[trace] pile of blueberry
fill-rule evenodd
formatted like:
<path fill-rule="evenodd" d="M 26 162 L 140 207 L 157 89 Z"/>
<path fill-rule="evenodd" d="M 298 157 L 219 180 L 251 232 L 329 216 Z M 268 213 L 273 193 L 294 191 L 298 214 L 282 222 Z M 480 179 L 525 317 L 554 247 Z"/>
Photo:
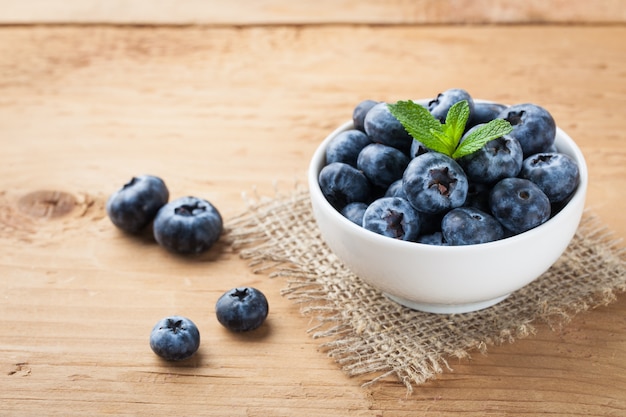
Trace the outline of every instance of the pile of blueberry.
<path fill-rule="evenodd" d="M 120 189 L 113 193 L 107 201 L 106 211 L 113 224 L 127 233 L 136 234 L 144 230 L 151 224 L 155 240 L 162 246 L 171 251 L 182 254 L 191 254 L 204 252 L 213 246 L 219 239 L 223 230 L 222 217 L 216 208 L 207 200 L 191 196 L 181 197 L 169 203 L 169 192 L 162 178 L 150 175 L 135 176 Z M 226 328 L 234 332 L 245 332 L 255 330 L 263 324 L 269 312 L 268 302 L 264 294 L 256 288 L 248 287 L 238 287 L 225 292 L 218 300 L 215 307 L 216 319 Z M 167 360 L 174 361 L 186 359 L 194 355 L 200 346 L 200 333 L 196 324 L 186 317 L 174 315 L 162 319 L 154 325 L 150 335 L 150 348 L 159 356 Z"/>
<path fill-rule="evenodd" d="M 120 189 L 113 193 L 108 199 L 106 205 L 107 214 L 114 225 L 128 233 L 135 234 L 145 229 L 148 225 L 152 224 L 154 237 L 159 244 L 171 251 L 183 254 L 199 253 L 208 250 L 219 238 L 223 230 L 223 220 L 218 210 L 207 200 L 191 196 L 182 197 L 168 203 L 169 192 L 162 178 L 150 175 L 135 176 Z"/>
<path fill-rule="evenodd" d="M 353 128 L 340 133 L 329 142 L 325 154 L 326 162 L 318 177 L 320 188 L 329 203 L 351 221 L 375 233 L 402 240 L 442 246 L 479 244 L 501 239 L 527 231 L 545 222 L 565 205 L 578 186 L 579 174 L 577 163 L 569 156 L 558 151 L 555 146 L 556 124 L 550 113 L 536 104 L 526 103 L 507 106 L 501 104 L 476 101 L 464 89 L 450 89 L 439 94 L 425 106 L 432 116 L 444 123 L 449 109 L 456 103 L 465 100 L 469 104 L 470 114 L 463 139 L 471 130 L 494 119 L 505 119 L 513 126 L 510 133 L 490 141 L 474 153 L 456 159 L 429 149 L 409 135 L 402 124 L 392 114 L 385 102 L 366 100 L 358 104 L 353 111 Z"/>

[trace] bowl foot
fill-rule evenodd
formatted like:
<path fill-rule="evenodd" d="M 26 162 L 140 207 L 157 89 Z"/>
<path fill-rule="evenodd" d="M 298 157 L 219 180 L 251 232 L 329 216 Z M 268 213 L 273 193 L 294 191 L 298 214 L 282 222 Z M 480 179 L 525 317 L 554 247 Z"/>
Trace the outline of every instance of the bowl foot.
<path fill-rule="evenodd" d="M 430 313 L 443 314 L 457 314 L 471 312 L 481 310 L 492 306 L 506 299 L 511 294 L 507 294 L 493 299 L 473 303 L 461 304 L 432 304 L 415 302 L 385 293 L 385 296 L 395 302 L 411 309 Z"/>

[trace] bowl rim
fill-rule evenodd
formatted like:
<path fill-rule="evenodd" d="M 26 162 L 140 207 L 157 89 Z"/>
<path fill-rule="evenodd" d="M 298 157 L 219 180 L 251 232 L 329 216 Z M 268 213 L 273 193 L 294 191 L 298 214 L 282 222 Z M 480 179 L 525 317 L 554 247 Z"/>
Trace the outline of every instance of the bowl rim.
<path fill-rule="evenodd" d="M 343 123 L 332 131 L 317 147 L 309 163 L 308 171 L 309 193 L 312 199 L 319 201 L 335 222 L 352 231 L 358 236 L 363 233 L 363 238 L 376 240 L 383 239 L 385 244 L 392 246 L 396 245 L 400 248 L 407 248 L 412 247 L 427 251 L 445 251 L 453 253 L 462 251 L 466 252 L 485 249 L 497 245 L 515 245 L 524 240 L 534 239 L 537 235 L 541 235 L 544 229 L 552 227 L 558 219 L 575 214 L 580 204 L 584 204 L 588 182 L 588 169 L 583 153 L 574 140 L 563 130 L 557 124 L 556 129 L 557 140 L 565 141 L 569 149 L 565 153 L 573 157 L 579 168 L 579 183 L 576 189 L 567 202 L 557 213 L 544 223 L 530 230 L 498 240 L 484 243 L 469 245 L 441 246 L 390 238 L 365 229 L 349 220 L 331 205 L 323 195 L 319 186 L 318 177 L 320 171 L 325 164 L 325 150 L 330 140 L 341 132 L 355 128 L 352 120 Z M 474 102 L 489 103 L 497 103 L 490 100 L 474 99 Z M 418 103 L 424 103 L 431 99 L 412 100 Z"/>

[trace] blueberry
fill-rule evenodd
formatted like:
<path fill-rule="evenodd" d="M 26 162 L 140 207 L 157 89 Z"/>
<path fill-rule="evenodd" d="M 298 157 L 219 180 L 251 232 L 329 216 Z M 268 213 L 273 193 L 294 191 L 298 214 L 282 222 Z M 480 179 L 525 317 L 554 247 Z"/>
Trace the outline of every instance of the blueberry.
<path fill-rule="evenodd" d="M 264 294 L 260 291 L 252 287 L 240 287 L 231 289 L 225 293 L 217 300 L 215 308 L 216 316 L 219 322 L 228 329 L 235 332 L 241 332 L 254 330 L 261 326 L 267 317 L 269 310 L 268 302 Z"/>
<path fill-rule="evenodd" d="M 402 178 L 400 178 L 391 184 L 390 184 L 384 194 L 384 197 L 398 197 L 405 198 L 406 200 L 406 195 L 403 188 L 402 183 Z"/>
<path fill-rule="evenodd" d="M 340 133 L 329 141 L 325 155 L 327 164 L 335 162 L 343 162 L 355 167 L 357 166 L 357 158 L 362 149 L 367 145 L 372 143 L 367 135 L 363 131 L 352 129 Z"/>
<path fill-rule="evenodd" d="M 386 103 L 382 102 L 377 104 L 368 111 L 364 121 L 364 129 L 372 142 L 379 143 L 396 148 L 408 155 L 413 139 L 404 128 L 400 122 L 392 115 Z"/>
<path fill-rule="evenodd" d="M 474 111 L 470 115 L 470 119 L 468 120 L 467 127 L 468 129 L 474 126 L 481 124 L 487 123 L 492 120 L 498 118 L 499 114 L 503 112 L 507 107 L 506 105 L 497 103 L 487 102 L 474 102 Z"/>
<path fill-rule="evenodd" d="M 385 236 L 401 240 L 409 241 L 413 241 L 418 237 L 420 230 L 420 219 L 419 214 L 410 204 L 407 200 L 397 197 L 383 197 L 372 202 L 368 207 L 363 216 L 363 228 Z"/>
<path fill-rule="evenodd" d="M 492 189 L 490 195 L 490 206 L 491 212 L 498 221 L 507 229 L 516 234 L 529 230 L 545 222 L 549 219 L 551 212 L 551 205 L 549 199 L 539 187 L 529 180 L 521 178 L 507 178 L 498 182 Z"/>
<path fill-rule="evenodd" d="M 399 150 L 390 146 L 377 143 L 373 143 L 365 147 L 359 154 L 357 161 L 357 168 L 362 171 L 372 184 L 381 188 L 387 189 L 390 184 L 401 178 L 404 171 L 409 162 L 409 157 Z"/>
<path fill-rule="evenodd" d="M 106 211 L 110 219 L 114 225 L 123 230 L 130 233 L 136 233 L 152 222 L 159 209 L 169 200 L 169 192 L 163 180 L 155 176 L 147 175 L 143 175 L 134 177 L 120 189 L 113 193 L 108 199 L 106 205 Z"/>
<path fill-rule="evenodd" d="M 354 202 L 349 204 L 348 204 L 341 210 L 341 214 L 348 219 L 357 225 L 362 226 L 363 217 L 366 209 L 369 205 L 363 202 Z"/>
<path fill-rule="evenodd" d="M 163 319 L 156 323 L 151 332 L 150 339 L 150 347 L 157 355 L 167 360 L 174 361 L 182 360 L 190 357 L 195 354 L 199 347 L 200 343 L 200 334 L 196 325 L 190 319 L 180 316 L 170 316 Z"/>
<path fill-rule="evenodd" d="M 409 156 L 411 159 L 422 154 L 431 151 L 419 141 L 417 140 L 413 140 L 410 147 Z"/>
<path fill-rule="evenodd" d="M 490 212 L 489 201 L 489 195 L 491 190 L 491 186 L 487 184 L 475 182 L 470 182 L 468 188 L 468 194 L 464 206 L 469 207 L 475 208 L 481 210 L 485 212 Z"/>
<path fill-rule="evenodd" d="M 353 113 L 353 122 L 354 128 L 361 131 L 365 131 L 364 126 L 364 120 L 367 113 L 374 106 L 379 103 L 378 101 L 370 100 L 363 100 L 354 108 Z"/>
<path fill-rule="evenodd" d="M 348 164 L 336 162 L 327 165 L 322 168 L 319 174 L 318 179 L 321 191 L 325 197 L 334 208 L 340 210 L 346 205 L 352 202 L 365 202 L 369 201 L 371 190 L 371 186 L 367 178 L 364 173 Z"/>
<path fill-rule="evenodd" d="M 488 142 L 480 149 L 468 155 L 461 157 L 458 161 L 464 170 L 469 180 L 482 183 L 492 184 L 504 178 L 517 176 L 521 170 L 523 158 L 523 152 L 520 144 L 513 136 L 505 135 Z M 468 131 L 464 138 L 468 135 L 475 129 L 483 125 L 478 125 Z"/>
<path fill-rule="evenodd" d="M 560 153 L 539 153 L 524 159 L 521 171 L 519 177 L 528 179 L 537 185 L 548 197 L 552 203 L 558 203 L 567 199 L 576 188 L 579 182 L 579 171 L 577 163 L 568 155 Z"/>
<path fill-rule="evenodd" d="M 420 234 L 433 234 L 441 231 L 441 223 L 442 219 L 446 212 L 442 212 L 436 213 L 431 213 L 419 212 L 421 222 L 420 223 Z"/>
<path fill-rule="evenodd" d="M 158 212 L 153 225 L 155 239 L 162 246 L 171 251 L 183 254 L 198 253 L 208 250 L 219 238 L 223 230 L 223 222 L 220 213 L 211 203 L 206 200 L 191 196 L 178 198 L 164 206 Z"/>
<path fill-rule="evenodd" d="M 469 207 L 461 207 L 450 210 L 443 218 L 441 227 L 445 241 L 450 245 L 469 245 L 485 243 L 501 239 L 504 237 L 504 229 L 497 219 L 489 214 L 477 209 Z"/>
<path fill-rule="evenodd" d="M 416 241 L 418 243 L 437 246 L 449 246 L 447 242 L 445 242 L 442 232 L 438 231 L 431 234 L 424 234 L 419 236 Z"/>
<path fill-rule="evenodd" d="M 523 103 L 510 106 L 500 113 L 499 118 L 509 121 L 514 130 L 509 134 L 518 140 L 522 148 L 524 157 L 549 150 L 554 143 L 556 132 L 556 125 L 554 120 L 550 113 L 540 106 L 530 103 Z"/>
<path fill-rule="evenodd" d="M 444 123 L 449 109 L 456 103 L 465 100 L 469 103 L 470 115 L 474 112 L 474 103 L 473 99 L 467 91 L 462 89 L 453 88 L 438 94 L 436 98 L 430 101 L 427 106 L 428 109 L 433 116 L 441 122 Z"/>
<path fill-rule="evenodd" d="M 462 206 L 466 199 L 468 191 L 468 180 L 463 170 L 455 160 L 443 154 L 435 152 L 427 152 L 411 160 L 403 175 L 403 187 L 407 199 L 416 210 L 427 213 L 436 213 L 446 211 L 453 208 Z"/>

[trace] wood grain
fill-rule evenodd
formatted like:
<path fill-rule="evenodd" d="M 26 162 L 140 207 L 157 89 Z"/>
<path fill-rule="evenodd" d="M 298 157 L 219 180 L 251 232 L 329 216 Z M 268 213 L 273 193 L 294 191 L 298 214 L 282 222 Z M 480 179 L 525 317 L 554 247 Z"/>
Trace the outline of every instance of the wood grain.
<path fill-rule="evenodd" d="M 53 23 L 106 24 L 166 24 L 183 25 L 194 24 L 227 25 L 272 25 L 348 23 L 355 24 L 476 24 L 493 23 L 626 23 L 626 8 L 623 0 L 572 1 L 568 0 L 528 0 L 524 1 L 498 0 L 396 0 L 377 1 L 373 0 L 327 0 L 305 1 L 275 0 L 231 0 L 227 2 L 218 0 L 160 0 L 156 1 L 136 0 L 114 1 L 82 0 L 22 0 L 18 2 L 7 0 L 0 0 L 0 22 L 11 24 Z"/>
<path fill-rule="evenodd" d="M 493 415 L 616 416 L 626 414 L 626 302 L 623 296 L 611 305 L 580 315 L 559 332 L 540 324 L 538 334 L 511 345 L 490 348 L 489 355 L 451 363 L 452 369 L 407 397 L 403 386 L 390 379 L 367 389 L 359 387 L 363 380 L 346 378 L 306 332 L 311 323 L 299 314 L 299 307 L 280 295 L 285 282 L 256 274 L 223 243 L 206 255 L 189 259 L 167 254 L 147 237 L 129 238 L 113 228 L 104 213 L 105 198 L 134 174 L 151 173 L 164 177 L 173 197 L 189 194 L 202 195 L 216 204 L 226 220 L 246 209 L 241 193 L 268 195 L 304 182 L 307 162 L 316 146 L 336 126 L 350 117 L 353 106 L 365 97 L 386 100 L 429 97 L 446 88 L 462 86 L 476 96 L 509 103 L 531 101 L 545 106 L 582 148 L 590 169 L 588 205 L 619 239 L 626 237 L 623 190 L 626 186 L 626 148 L 623 140 L 626 123 L 618 110 L 626 106 L 626 27 L 562 26 L 383 27 L 332 25 L 328 26 L 139 28 L 92 26 L 66 27 L 29 26 L 0 28 L 0 126 L 3 162 L 0 166 L 0 366 L 0 415 L 102 415 L 313 416 Z M 249 335 L 231 335 L 214 320 L 213 303 L 222 292 L 235 285 L 253 285 L 263 290 L 270 300 L 270 318 L 262 331 Z M 147 339 L 152 325 L 161 317 L 175 313 L 187 315 L 199 324 L 203 339 L 199 355 L 185 364 L 164 364 L 149 350 Z M 33 193 L 54 192 L 33 205 Z M 73 196 L 68 211 L 61 192 Z"/>

